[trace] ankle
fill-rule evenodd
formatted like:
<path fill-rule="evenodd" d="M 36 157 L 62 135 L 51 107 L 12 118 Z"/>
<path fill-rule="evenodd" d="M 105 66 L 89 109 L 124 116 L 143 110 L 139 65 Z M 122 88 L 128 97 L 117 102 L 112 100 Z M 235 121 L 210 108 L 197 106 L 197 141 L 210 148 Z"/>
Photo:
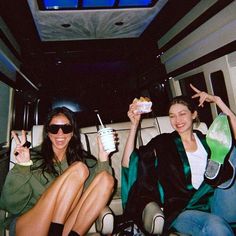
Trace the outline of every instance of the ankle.
<path fill-rule="evenodd" d="M 48 236 L 53 236 L 58 235 L 56 236 L 61 236 L 63 231 L 64 226 L 63 224 L 51 222 L 49 229 Z"/>
<path fill-rule="evenodd" d="M 72 230 L 72 232 L 71 230 L 68 236 L 80 236 L 78 233 Z"/>

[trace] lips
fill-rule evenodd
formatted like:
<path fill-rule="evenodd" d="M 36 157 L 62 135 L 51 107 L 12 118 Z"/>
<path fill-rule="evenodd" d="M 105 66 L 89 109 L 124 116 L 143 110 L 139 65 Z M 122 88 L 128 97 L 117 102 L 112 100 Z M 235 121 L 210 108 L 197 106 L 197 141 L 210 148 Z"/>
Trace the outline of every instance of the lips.
<path fill-rule="evenodd" d="M 176 128 L 181 128 L 185 126 L 185 124 L 178 124 L 177 123 Z"/>
<path fill-rule="evenodd" d="M 56 138 L 54 139 L 56 144 L 58 145 L 62 145 L 66 142 L 66 138 Z"/>
<path fill-rule="evenodd" d="M 63 138 L 57 138 L 54 140 L 59 141 L 63 141 L 67 139 Z"/>

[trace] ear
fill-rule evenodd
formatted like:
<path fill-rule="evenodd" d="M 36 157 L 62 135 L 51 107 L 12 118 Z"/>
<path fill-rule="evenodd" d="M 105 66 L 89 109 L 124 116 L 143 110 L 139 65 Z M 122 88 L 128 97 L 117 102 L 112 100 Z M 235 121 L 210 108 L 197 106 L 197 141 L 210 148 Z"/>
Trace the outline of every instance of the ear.
<path fill-rule="evenodd" d="M 192 119 L 195 120 L 197 118 L 198 114 L 197 110 L 196 112 L 195 110 L 192 114 Z"/>

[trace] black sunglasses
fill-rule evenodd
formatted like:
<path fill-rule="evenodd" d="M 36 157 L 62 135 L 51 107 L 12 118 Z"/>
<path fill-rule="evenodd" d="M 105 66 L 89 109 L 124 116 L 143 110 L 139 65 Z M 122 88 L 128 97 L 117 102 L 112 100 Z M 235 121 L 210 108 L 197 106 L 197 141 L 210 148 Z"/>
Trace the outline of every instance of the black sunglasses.
<path fill-rule="evenodd" d="M 53 125 L 49 125 L 47 129 L 47 132 L 54 134 L 57 134 L 60 128 L 61 130 L 62 128 L 63 133 L 66 134 L 70 133 L 74 130 L 73 129 L 72 125 L 68 124 L 61 125 L 51 124 Z"/>

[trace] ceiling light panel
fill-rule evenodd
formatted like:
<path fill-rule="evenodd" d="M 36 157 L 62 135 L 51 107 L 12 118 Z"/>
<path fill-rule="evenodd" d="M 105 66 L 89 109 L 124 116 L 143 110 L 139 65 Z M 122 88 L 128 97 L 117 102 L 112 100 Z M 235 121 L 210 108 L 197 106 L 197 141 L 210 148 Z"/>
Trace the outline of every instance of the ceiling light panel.
<path fill-rule="evenodd" d="M 69 9 L 74 10 L 91 9 L 112 8 L 123 8 L 128 7 L 126 8 L 135 7 L 152 7 L 158 1 L 156 0 L 95 0 L 97 1 L 91 0 L 38 0 L 38 4 L 40 8 L 40 10 L 62 10 Z"/>

